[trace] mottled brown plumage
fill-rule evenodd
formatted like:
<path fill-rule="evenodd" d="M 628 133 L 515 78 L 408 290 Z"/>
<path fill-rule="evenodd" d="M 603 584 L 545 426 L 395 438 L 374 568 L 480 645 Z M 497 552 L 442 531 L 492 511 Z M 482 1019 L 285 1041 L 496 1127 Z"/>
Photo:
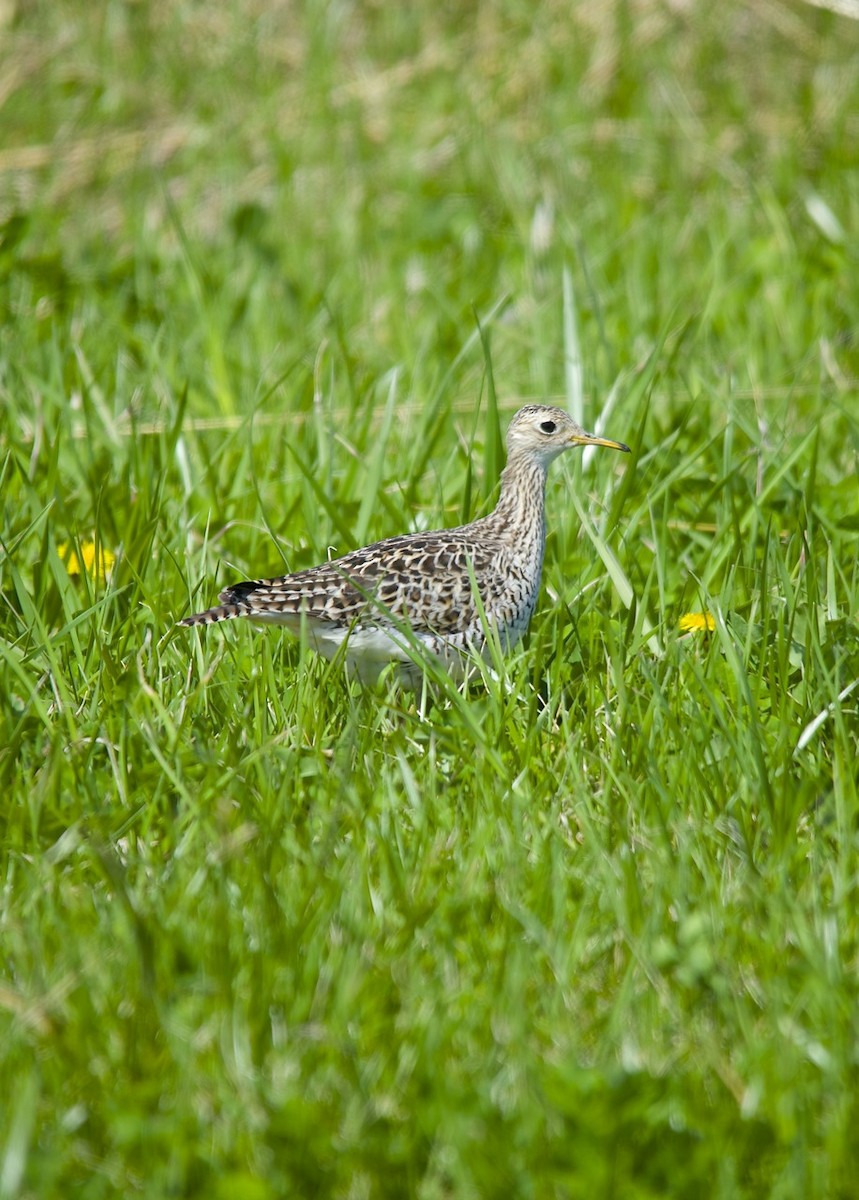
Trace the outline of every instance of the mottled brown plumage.
<path fill-rule="evenodd" d="M 313 568 L 272 579 L 241 582 L 221 592 L 219 605 L 181 621 L 189 627 L 243 616 L 255 622 L 282 624 L 299 634 L 303 623 L 312 646 L 329 658 L 346 642 L 345 657 L 361 678 L 373 680 L 391 660 L 403 664 L 400 673 L 410 683 L 421 676 L 415 665 L 415 639 L 453 671 L 462 663 L 462 651 L 468 647 L 485 648 L 485 630 L 479 607 L 505 647 L 514 644 L 526 631 L 538 597 L 545 541 L 545 487 L 548 464 L 560 453 L 576 445 L 601 445 L 628 452 L 626 445 L 586 433 L 560 408 L 529 404 L 514 416 L 507 433 L 508 462 L 502 474 L 499 504 L 489 516 L 457 528 L 391 537 Z"/>

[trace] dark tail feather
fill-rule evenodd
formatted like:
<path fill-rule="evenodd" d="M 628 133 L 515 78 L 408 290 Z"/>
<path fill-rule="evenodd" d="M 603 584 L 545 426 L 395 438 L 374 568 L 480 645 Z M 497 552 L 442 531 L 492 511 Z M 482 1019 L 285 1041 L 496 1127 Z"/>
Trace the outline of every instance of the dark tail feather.
<path fill-rule="evenodd" d="M 219 593 L 218 599 L 223 607 L 230 607 L 236 605 L 247 612 L 246 600 L 259 590 L 267 588 L 281 581 L 276 579 L 268 580 L 250 580 L 242 581 L 232 585 Z"/>
<path fill-rule="evenodd" d="M 270 580 L 250 580 L 237 583 L 219 593 L 219 605 L 182 619 L 178 624 L 185 626 L 207 625 L 234 618 L 252 615 L 253 607 L 247 600 L 255 592 L 272 584 L 277 584 L 281 580 L 274 579 Z"/>

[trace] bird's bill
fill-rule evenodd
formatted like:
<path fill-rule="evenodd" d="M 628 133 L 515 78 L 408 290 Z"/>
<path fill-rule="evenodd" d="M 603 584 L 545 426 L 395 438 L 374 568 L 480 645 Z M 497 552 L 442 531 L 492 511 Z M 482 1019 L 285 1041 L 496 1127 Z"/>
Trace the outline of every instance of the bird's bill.
<path fill-rule="evenodd" d="M 629 453 L 630 449 L 626 444 L 599 436 L 583 432 L 580 434 L 571 434 L 570 439 L 570 445 L 591 445 L 615 449 L 625 453 Z"/>

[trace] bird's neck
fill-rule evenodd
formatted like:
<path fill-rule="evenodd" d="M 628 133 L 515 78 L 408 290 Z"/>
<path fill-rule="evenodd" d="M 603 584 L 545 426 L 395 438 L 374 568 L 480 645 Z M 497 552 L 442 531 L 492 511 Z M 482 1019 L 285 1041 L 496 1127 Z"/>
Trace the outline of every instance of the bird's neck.
<path fill-rule="evenodd" d="M 514 454 L 510 456 L 501 476 L 500 496 L 496 508 L 485 520 L 495 532 L 515 545 L 525 546 L 536 540 L 542 548 L 545 541 L 545 503 L 546 465 L 530 456 Z"/>

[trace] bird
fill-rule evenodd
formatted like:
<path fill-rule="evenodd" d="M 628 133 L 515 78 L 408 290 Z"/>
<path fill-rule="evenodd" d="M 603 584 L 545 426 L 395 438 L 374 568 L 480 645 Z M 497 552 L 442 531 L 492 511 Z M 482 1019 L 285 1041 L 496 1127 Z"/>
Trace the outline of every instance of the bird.
<path fill-rule="evenodd" d="M 273 578 L 237 582 L 220 593 L 218 605 L 180 620 L 182 627 L 202 626 L 236 618 L 284 626 L 297 637 L 304 631 L 310 646 L 330 660 L 343 651 L 347 668 L 365 683 L 374 683 L 390 663 L 404 685 L 416 687 L 424 673 L 421 660 L 428 654 L 457 679 L 465 675 L 471 650 L 490 658 L 489 633 L 496 634 L 502 650 L 508 651 L 526 632 L 538 599 L 546 539 L 545 494 L 548 466 L 558 455 L 576 446 L 599 446 L 630 453 L 626 444 L 586 432 L 561 407 L 530 403 L 514 414 L 506 434 L 507 462 L 501 474 L 498 503 L 490 514 L 458 527 L 389 537 L 311 568 Z"/>

